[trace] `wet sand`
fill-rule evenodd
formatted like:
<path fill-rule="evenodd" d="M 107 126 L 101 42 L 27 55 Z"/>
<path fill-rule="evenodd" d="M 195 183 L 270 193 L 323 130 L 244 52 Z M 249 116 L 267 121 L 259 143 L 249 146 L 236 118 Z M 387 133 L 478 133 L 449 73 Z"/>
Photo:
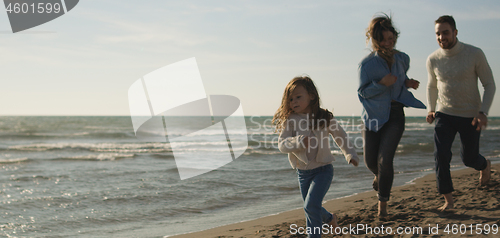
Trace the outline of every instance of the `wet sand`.
<path fill-rule="evenodd" d="M 444 203 L 444 199 L 437 192 L 435 175 L 432 173 L 416 180 L 411 184 L 399 187 L 393 188 L 391 199 L 388 204 L 389 216 L 382 218 L 377 217 L 377 199 L 375 191 L 366 192 L 346 198 L 331 200 L 323 204 L 326 209 L 337 214 L 339 218 L 339 224 L 344 230 L 337 229 L 336 236 L 349 237 L 411 237 L 418 234 L 428 237 L 448 237 L 463 236 L 500 237 L 500 231 L 500 175 L 500 164 L 492 164 L 492 179 L 487 186 L 479 186 L 479 172 L 469 168 L 452 171 L 452 176 L 455 189 L 453 194 L 456 203 L 453 210 L 441 212 L 436 209 Z M 299 233 L 306 227 L 303 209 L 298 209 L 278 214 L 249 221 L 219 227 L 199 232 L 175 236 L 175 238 L 205 237 L 210 238 L 249 237 L 308 237 Z M 323 237 L 332 237 L 335 230 L 327 228 L 322 231 L 326 233 Z M 396 234 L 399 230 L 403 234 Z M 485 234 L 488 229 L 490 234 Z M 392 230 L 392 234 L 386 234 Z"/>

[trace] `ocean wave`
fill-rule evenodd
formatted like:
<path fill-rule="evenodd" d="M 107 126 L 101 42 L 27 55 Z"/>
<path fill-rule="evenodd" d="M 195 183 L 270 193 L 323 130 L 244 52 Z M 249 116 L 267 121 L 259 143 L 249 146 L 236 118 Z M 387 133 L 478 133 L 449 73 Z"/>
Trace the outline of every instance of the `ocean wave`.
<path fill-rule="evenodd" d="M 272 130 L 265 130 L 252 128 L 248 128 L 247 136 L 248 135 L 276 135 L 277 137 L 278 133 L 274 132 L 274 130 L 270 131 Z"/>
<path fill-rule="evenodd" d="M 133 131 L 127 132 L 118 132 L 114 131 L 106 132 L 101 131 L 97 132 L 68 132 L 64 133 L 44 132 L 33 131 L 33 132 L 29 131 L 19 132 L 10 132 L 8 131 L 0 133 L 0 138 L 14 139 L 25 139 L 48 138 L 52 138 L 50 139 L 59 138 L 73 138 L 78 137 L 102 139 L 105 138 L 135 138 L 135 135 Z"/>
<path fill-rule="evenodd" d="M 409 122 L 405 123 L 406 128 L 407 127 L 423 127 L 434 128 L 434 125 L 428 123 L 424 121 L 425 122 L 417 122 L 407 123 Z"/>
<path fill-rule="evenodd" d="M 426 168 L 422 169 L 418 169 L 402 171 L 395 171 L 394 174 L 407 174 L 423 172 L 429 172 L 434 170 L 434 168 Z M 450 167 L 458 167 L 453 165 Z"/>
<path fill-rule="evenodd" d="M 117 159 L 133 158 L 136 154 L 122 154 L 114 153 L 112 154 L 97 154 L 93 155 L 75 156 L 62 157 L 51 159 L 56 161 L 60 160 L 64 161 L 65 160 L 73 160 L 94 161 L 113 161 Z"/>
<path fill-rule="evenodd" d="M 434 146 L 433 142 L 420 142 L 419 144 L 417 141 L 415 145 L 414 143 L 408 144 L 400 144 L 398 145 L 396 153 L 403 154 L 407 154 L 417 152 L 422 152 L 433 153 L 434 151 Z"/>
<path fill-rule="evenodd" d="M 95 144 L 91 143 L 56 143 L 54 144 L 40 144 L 18 145 L 8 147 L 8 150 L 25 151 L 44 151 L 63 150 L 67 149 L 78 150 L 83 150 L 95 152 L 107 152 L 130 153 L 152 153 L 167 152 L 171 152 L 170 147 L 165 143 L 146 143 L 148 144 L 140 143 L 129 144 L 107 143 L 99 143 Z"/>
<path fill-rule="evenodd" d="M 0 158 L 0 164 L 18 163 L 23 162 L 27 162 L 29 159 L 26 157 L 22 158 L 14 158 L 8 159 L 4 158 Z"/>
<path fill-rule="evenodd" d="M 346 134 L 360 134 L 363 133 L 359 130 L 345 130 Z"/>
<path fill-rule="evenodd" d="M 250 142 L 248 148 L 253 150 L 270 151 L 279 151 L 278 145 L 276 144 L 261 144 L 263 145 L 257 144 L 250 144 Z"/>
<path fill-rule="evenodd" d="M 488 159 L 500 158 L 500 154 L 496 155 L 484 156 L 487 160 Z"/>
<path fill-rule="evenodd" d="M 259 146 L 263 144 L 265 145 L 268 144 L 273 145 L 277 147 L 278 143 L 278 141 L 276 140 L 249 140 L 248 143 L 249 146 L 259 145 Z"/>
<path fill-rule="evenodd" d="M 69 178 L 69 176 L 65 175 L 51 176 L 51 177 L 40 175 L 34 175 L 30 176 L 23 176 L 15 177 L 11 178 L 11 180 L 16 181 L 22 181 L 27 182 L 25 181 L 42 180 L 50 180 L 64 178 Z"/>
<path fill-rule="evenodd" d="M 204 146 L 221 146 L 229 144 L 226 142 L 228 141 L 219 141 L 205 142 L 207 141 L 201 142 L 193 142 L 190 141 L 186 142 L 171 142 L 171 144 L 175 144 L 175 148 L 195 147 Z"/>
<path fill-rule="evenodd" d="M 488 126 L 487 125 L 486 130 L 500 130 L 500 126 Z"/>
<path fill-rule="evenodd" d="M 0 164 L 8 164 L 23 163 L 27 163 L 39 161 L 65 161 L 70 160 L 74 161 L 78 160 L 85 161 L 113 161 L 119 159 L 133 158 L 137 155 L 134 154 L 110 153 L 101 153 L 97 154 L 84 155 L 74 156 L 66 156 L 47 158 L 39 158 L 35 159 L 26 157 L 20 158 L 4 159 L 0 159 Z M 173 155 L 155 155 L 155 157 L 168 158 L 173 158 Z"/>
<path fill-rule="evenodd" d="M 199 148 L 188 148 L 176 150 L 175 149 L 175 153 L 179 155 L 183 154 L 187 154 L 194 153 L 198 154 L 206 152 L 221 152 L 222 154 L 226 154 L 226 153 L 229 149 L 229 147 L 227 146 L 222 146 L 220 147 Z M 208 156 L 209 154 L 204 153 Z"/>
<path fill-rule="evenodd" d="M 260 173 L 260 172 L 264 173 L 268 173 L 270 172 L 275 173 L 279 173 L 283 172 L 288 173 L 292 169 L 288 165 L 284 167 L 271 167 L 267 165 L 269 164 L 264 164 L 266 165 L 257 166 L 249 168 L 240 168 L 222 167 L 217 169 L 218 171 L 230 173 Z M 283 154 L 285 157 L 286 158 L 286 154 Z M 277 158 L 280 159 L 282 158 Z"/>
<path fill-rule="evenodd" d="M 208 136 L 212 136 L 223 135 L 227 134 L 222 130 L 201 130 L 197 131 L 194 133 L 190 131 L 178 131 L 174 130 L 172 131 L 167 131 L 167 136 L 169 135 L 177 137 L 182 136 L 187 138 L 191 137 Z M 229 133 L 236 136 L 241 135 L 246 135 L 248 134 L 246 130 L 230 130 Z M 185 134 L 188 133 L 190 134 Z"/>
<path fill-rule="evenodd" d="M 268 151 L 258 150 L 250 149 L 245 152 L 244 153 L 243 155 L 249 156 L 258 154 L 259 155 L 270 155 L 285 154 L 277 150 Z"/>
<path fill-rule="evenodd" d="M 174 157 L 174 156 L 173 152 L 168 152 L 166 153 L 152 153 L 151 156 L 156 158 L 165 159 L 173 159 Z"/>
<path fill-rule="evenodd" d="M 414 128 L 410 128 L 406 127 L 405 130 L 406 131 L 426 131 L 433 130 L 433 128 L 422 128 L 424 127 L 417 128 L 419 127 Z"/>

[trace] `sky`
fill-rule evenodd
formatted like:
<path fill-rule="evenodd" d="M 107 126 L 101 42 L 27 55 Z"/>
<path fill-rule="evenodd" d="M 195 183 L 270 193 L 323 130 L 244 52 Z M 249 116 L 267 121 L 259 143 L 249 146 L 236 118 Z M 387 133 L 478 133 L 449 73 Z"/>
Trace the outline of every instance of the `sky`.
<path fill-rule="evenodd" d="M 75 8 L 53 21 L 19 33 L 12 33 L 6 12 L 0 12 L 0 116 L 18 115 L 99 116 L 129 115 L 128 90 L 133 83 L 148 73 L 167 65 L 193 57 L 196 59 L 207 95 L 230 95 L 239 97 L 245 116 L 272 116 L 279 106 L 285 86 L 293 77 L 306 74 L 314 80 L 319 91 L 323 107 L 333 111 L 336 116 L 359 116 L 363 110 L 357 96 L 358 80 L 358 62 L 371 51 L 366 43 L 365 30 L 374 15 L 381 12 L 391 14 L 395 25 L 401 33 L 395 48 L 408 54 L 411 60 L 408 76 L 421 82 L 419 89 L 411 92 L 426 105 L 427 74 L 425 64 L 427 57 L 439 47 L 435 39 L 434 22 L 440 15 L 453 15 L 457 23 L 458 40 L 482 48 L 487 58 L 498 88 L 500 75 L 500 2 L 495 0 L 487 1 L 375 1 L 247 1 L 81 0 Z M 497 93 L 490 111 L 490 116 L 500 116 L 500 97 Z M 427 112 L 421 109 L 406 109 L 406 116 L 425 116 Z"/>

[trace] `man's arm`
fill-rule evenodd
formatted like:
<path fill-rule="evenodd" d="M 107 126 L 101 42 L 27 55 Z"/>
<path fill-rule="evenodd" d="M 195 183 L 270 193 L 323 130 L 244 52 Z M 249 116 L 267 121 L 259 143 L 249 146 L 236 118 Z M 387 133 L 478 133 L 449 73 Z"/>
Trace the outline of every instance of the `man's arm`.
<path fill-rule="evenodd" d="M 427 93 L 428 113 L 426 120 L 428 123 L 432 123 L 434 121 L 436 104 L 438 96 L 437 81 L 436 75 L 435 75 L 431 61 L 429 56 L 426 63 L 428 75 Z"/>
<path fill-rule="evenodd" d="M 477 56 L 476 67 L 476 72 L 481 82 L 484 89 L 482 104 L 480 111 L 487 114 L 492 104 L 494 96 L 496 89 L 496 87 L 493 76 L 492 71 L 482 50 L 480 50 Z"/>
<path fill-rule="evenodd" d="M 476 56 L 476 73 L 478 76 L 484 89 L 483 98 L 481 108 L 477 116 L 472 120 L 472 125 L 477 126 L 476 130 L 481 130 L 487 126 L 487 114 L 492 104 L 496 88 L 492 72 L 487 61 L 483 51 L 479 50 Z"/>

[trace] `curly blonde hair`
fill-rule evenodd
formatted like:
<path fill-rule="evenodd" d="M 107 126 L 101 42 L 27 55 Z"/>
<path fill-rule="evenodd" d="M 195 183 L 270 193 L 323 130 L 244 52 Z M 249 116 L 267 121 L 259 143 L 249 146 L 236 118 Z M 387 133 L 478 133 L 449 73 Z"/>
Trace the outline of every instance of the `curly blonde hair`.
<path fill-rule="evenodd" d="M 310 119 L 316 122 L 314 123 L 309 123 L 311 130 L 313 125 L 316 125 L 320 128 L 328 127 L 331 119 L 333 118 L 333 114 L 329 111 L 325 109 L 320 108 L 320 101 L 318 92 L 314 83 L 310 77 L 306 76 L 299 76 L 292 79 L 287 85 L 283 94 L 281 105 L 274 115 L 272 122 L 276 127 L 276 132 L 280 132 L 284 129 L 284 124 L 290 115 L 293 111 L 290 106 L 290 99 L 291 95 L 295 89 L 299 86 L 304 87 L 309 94 L 314 96 L 314 99 L 311 101 L 310 106 L 312 111 Z"/>
<path fill-rule="evenodd" d="M 399 51 L 395 50 L 388 51 L 380 46 L 380 44 L 384 39 L 383 32 L 388 31 L 392 32 L 394 36 L 394 47 L 396 44 L 399 33 L 393 25 L 391 17 L 384 13 L 373 18 L 370 23 L 368 28 L 366 30 L 367 44 L 371 39 L 372 47 L 373 51 L 376 51 L 381 57 L 387 61 L 390 67 L 394 61 L 393 55 Z"/>

